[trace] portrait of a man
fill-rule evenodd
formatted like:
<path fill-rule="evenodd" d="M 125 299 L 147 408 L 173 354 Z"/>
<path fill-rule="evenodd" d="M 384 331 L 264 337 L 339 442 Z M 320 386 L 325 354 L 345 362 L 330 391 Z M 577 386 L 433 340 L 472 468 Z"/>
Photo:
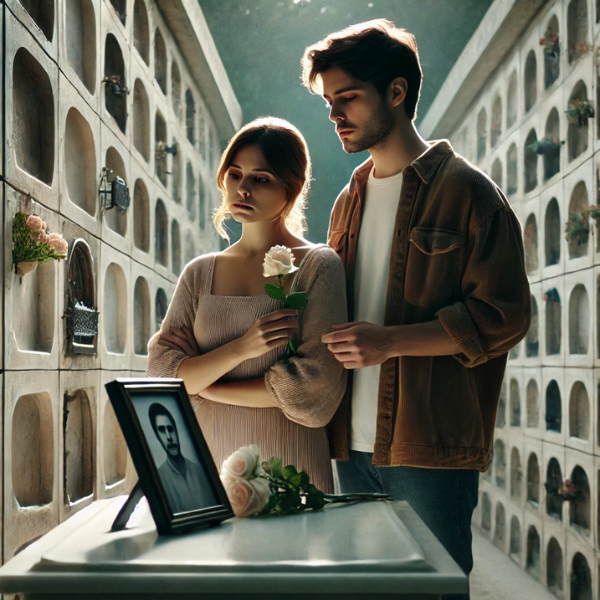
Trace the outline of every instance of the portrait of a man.
<path fill-rule="evenodd" d="M 216 505 L 218 502 L 208 478 L 202 467 L 184 456 L 181 451 L 180 437 L 174 417 L 168 409 L 160 403 L 155 402 L 150 405 L 148 412 L 149 419 L 155 434 L 166 454 L 166 459 L 158 468 L 158 474 L 173 513 L 179 513 L 191 511 Z"/>

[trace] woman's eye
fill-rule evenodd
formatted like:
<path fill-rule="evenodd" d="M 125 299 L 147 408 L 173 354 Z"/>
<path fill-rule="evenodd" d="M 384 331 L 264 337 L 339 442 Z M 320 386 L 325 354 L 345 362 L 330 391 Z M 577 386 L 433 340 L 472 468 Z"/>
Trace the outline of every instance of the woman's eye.
<path fill-rule="evenodd" d="M 266 183 L 269 181 L 268 178 L 262 177 L 255 177 L 255 181 L 258 183 Z"/>
<path fill-rule="evenodd" d="M 239 179 L 239 175 L 236 173 L 230 172 L 228 175 L 228 177 L 235 180 Z"/>
<path fill-rule="evenodd" d="M 356 98 L 356 94 L 355 96 L 345 97 L 344 96 L 343 101 L 344 103 L 348 103 L 350 102 Z"/>

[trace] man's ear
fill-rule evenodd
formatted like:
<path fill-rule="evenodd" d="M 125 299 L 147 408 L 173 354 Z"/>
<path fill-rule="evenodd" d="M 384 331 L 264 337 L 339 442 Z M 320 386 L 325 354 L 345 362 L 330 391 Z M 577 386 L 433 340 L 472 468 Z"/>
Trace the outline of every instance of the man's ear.
<path fill-rule="evenodd" d="M 389 86 L 391 103 L 394 108 L 400 105 L 405 100 L 408 88 L 408 84 L 405 78 L 399 77 L 391 82 Z"/>

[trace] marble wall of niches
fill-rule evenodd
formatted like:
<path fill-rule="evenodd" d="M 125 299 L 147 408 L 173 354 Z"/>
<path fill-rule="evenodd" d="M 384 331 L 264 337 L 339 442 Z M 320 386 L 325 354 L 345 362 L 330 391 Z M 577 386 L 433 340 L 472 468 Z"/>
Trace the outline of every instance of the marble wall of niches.
<path fill-rule="evenodd" d="M 600 597 L 600 223 L 592 209 L 598 205 L 600 173 L 600 120 L 580 115 L 587 102 L 597 111 L 600 88 L 600 2 L 588 0 L 549 1 L 475 97 L 464 119 L 450 137 L 457 151 L 488 174 L 503 191 L 522 225 L 526 270 L 532 290 L 532 323 L 526 338 L 510 353 L 497 417 L 492 466 L 481 478 L 480 500 L 473 522 L 501 549 L 560 599 Z"/>
<path fill-rule="evenodd" d="M 3 525 L 2 560 L 8 559 L 60 522 L 96 499 L 127 491 L 136 477 L 121 433 L 103 386 L 118 376 L 145 376 L 148 340 L 159 328 L 182 268 L 196 255 L 218 249 L 219 241 L 210 217 L 220 198 L 214 184 L 221 137 L 203 99 L 202 85 L 194 80 L 167 24 L 152 0 L 8 0 L 0 5 L 1 20 L 5 21 L 5 79 L 1 185 L 5 209 L 2 256 L 5 292 L 2 306 L 5 326 L 0 347 L 3 369 L 0 375 L 4 400 L 2 433 L 4 446 L 2 516 Z M 12 222 L 17 210 L 42 216 L 50 232 L 61 233 L 70 245 L 67 260 L 47 262 L 23 277 L 16 275 L 12 260 Z M 108 186 L 102 175 L 122 177 L 129 190 L 130 204 L 126 211 L 102 208 L 100 190 Z M 96 330 L 81 329 L 72 309 L 79 302 L 99 312 Z"/>

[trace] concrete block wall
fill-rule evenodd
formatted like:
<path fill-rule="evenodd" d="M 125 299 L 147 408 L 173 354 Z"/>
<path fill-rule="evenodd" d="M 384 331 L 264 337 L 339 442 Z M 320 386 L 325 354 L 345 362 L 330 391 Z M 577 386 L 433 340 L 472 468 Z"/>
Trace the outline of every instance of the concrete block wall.
<path fill-rule="evenodd" d="M 480 501 L 473 521 L 495 544 L 558 597 L 567 600 L 600 597 L 600 235 L 599 224 L 591 218 L 589 240 L 580 244 L 567 242 L 564 229 L 570 213 L 598 204 L 600 163 L 599 84 L 600 13 L 598 3 L 588 0 L 558 0 L 546 3 L 480 91 L 450 137 L 455 149 L 491 176 L 505 192 L 523 228 L 526 263 L 534 305 L 530 333 L 510 355 L 495 433 L 494 457 L 490 471 L 481 478 Z M 586 97 L 594 106 L 597 114 L 583 128 L 570 124 L 565 113 L 573 97 Z M 556 135 L 561 140 L 560 159 L 554 167 L 527 147 L 533 141 Z M 562 501 L 546 489 L 562 485 L 567 478 L 576 483 L 583 497 L 573 501 Z M 560 52 L 556 61 L 546 58 L 540 41 L 548 32 L 559 37 Z M 509 151 L 516 146 L 516 178 L 509 173 Z M 589 43 L 591 49 L 571 58 L 575 44 Z"/>
<path fill-rule="evenodd" d="M 103 386 L 118 376 L 144 376 L 148 338 L 159 328 L 183 265 L 196 255 L 219 248 L 219 241 L 210 219 L 219 199 L 214 183 L 221 139 L 230 134 L 219 129 L 204 99 L 203 84 L 193 75 L 164 14 L 153 0 L 56 0 L 42 3 L 13 0 L 0 4 L 0 18 L 6 21 L 6 37 L 4 106 L 6 129 L 2 134 L 2 191 L 4 199 L 4 245 L 1 251 L 4 270 L 2 369 L 0 377 L 4 401 L 1 428 L 5 450 L 1 471 L 4 482 L 1 558 L 6 560 L 93 500 L 127 491 L 136 477 L 122 436 Z M 70 244 L 68 260 L 47 263 L 21 278 L 11 265 L 12 221 L 18 209 L 41 215 L 52 232 L 60 232 Z M 104 166 L 110 168 L 127 182 L 132 203 L 126 213 L 101 209 L 99 190 Z M 99 311 L 98 336 L 84 341 L 73 339 L 66 314 L 72 300 L 83 299 Z M 176 155 L 160 151 L 163 147 L 176 145 Z"/>

